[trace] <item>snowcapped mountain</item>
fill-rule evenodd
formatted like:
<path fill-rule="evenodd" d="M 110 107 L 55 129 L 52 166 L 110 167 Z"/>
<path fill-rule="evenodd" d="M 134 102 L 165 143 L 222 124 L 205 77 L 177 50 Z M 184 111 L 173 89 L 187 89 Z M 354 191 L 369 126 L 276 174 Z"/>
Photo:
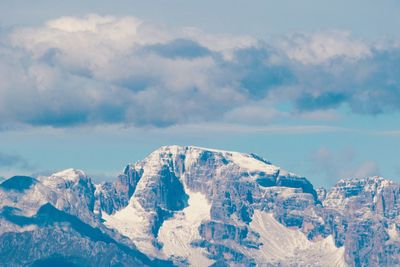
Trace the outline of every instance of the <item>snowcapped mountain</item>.
<path fill-rule="evenodd" d="M 305 178 L 286 171 L 256 155 L 194 147 L 166 146 L 155 151 L 142 161 L 128 165 L 114 183 L 95 184 L 81 171 L 70 169 L 45 177 L 34 178 L 19 176 L 12 177 L 0 184 L 0 265 L 11 266 L 47 264 L 66 261 L 79 266 L 189 266 L 400 266 L 400 185 L 380 177 L 341 180 L 331 190 L 317 189 Z"/>

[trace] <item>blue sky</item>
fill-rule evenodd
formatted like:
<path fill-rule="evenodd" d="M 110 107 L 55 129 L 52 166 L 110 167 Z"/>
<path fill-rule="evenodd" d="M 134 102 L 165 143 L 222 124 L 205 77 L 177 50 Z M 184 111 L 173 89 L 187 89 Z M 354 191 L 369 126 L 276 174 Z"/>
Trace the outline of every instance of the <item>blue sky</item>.
<path fill-rule="evenodd" d="M 400 145 L 400 37 L 397 30 L 400 26 L 400 3 L 396 1 L 251 1 L 198 1 L 69 1 L 56 4 L 52 1 L 4 1 L 0 2 L 0 176 L 7 177 L 17 173 L 30 174 L 46 173 L 70 167 L 81 168 L 98 180 L 113 179 L 126 163 L 140 160 L 157 147 L 170 144 L 193 145 L 257 153 L 277 165 L 307 177 L 316 185 L 330 186 L 339 178 L 378 175 L 400 181 L 400 164 L 398 153 Z"/>

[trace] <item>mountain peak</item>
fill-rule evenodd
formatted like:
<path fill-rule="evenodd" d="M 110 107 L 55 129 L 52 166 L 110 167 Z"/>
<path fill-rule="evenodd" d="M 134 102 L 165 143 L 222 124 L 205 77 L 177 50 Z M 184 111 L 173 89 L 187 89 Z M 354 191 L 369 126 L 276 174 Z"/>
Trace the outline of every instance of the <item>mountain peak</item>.
<path fill-rule="evenodd" d="M 209 157 L 218 158 L 223 162 L 227 164 L 231 163 L 231 164 L 235 165 L 241 169 L 249 171 L 263 171 L 269 174 L 275 174 L 280 171 L 286 175 L 290 174 L 290 175 L 294 176 L 294 173 L 289 173 L 284 170 L 282 170 L 278 167 L 273 165 L 265 159 L 253 153 L 248 154 L 239 152 L 195 146 L 185 146 L 172 145 L 168 146 L 163 146 L 157 149 L 150 154 L 146 159 L 152 161 L 156 158 L 161 158 L 165 160 L 169 158 L 175 157 L 181 155 L 196 160 L 205 160 Z"/>
<path fill-rule="evenodd" d="M 53 175 L 47 176 L 41 176 L 37 178 L 45 185 L 54 188 L 64 188 L 65 186 L 69 187 L 69 185 L 76 184 L 82 181 L 86 184 L 90 181 L 89 177 L 81 170 L 70 168 L 51 174 Z"/>
<path fill-rule="evenodd" d="M 76 182 L 80 180 L 80 179 L 87 180 L 87 175 L 81 170 L 70 168 L 58 172 L 51 175 L 50 177 L 54 177 L 61 178 L 65 180 Z"/>
<path fill-rule="evenodd" d="M 42 178 L 22 194 L 10 190 L 0 189 L 0 224 L 7 225 L 7 231 L 23 231 L 6 218 L 1 219 L 1 213 L 10 209 L 16 212 L 12 218 L 22 220 L 40 213 L 39 208 L 47 203 L 85 223 L 101 230 L 104 234 L 113 238 L 118 242 L 139 250 L 152 258 L 171 260 L 179 266 L 236 265 L 253 266 L 267 262 L 274 266 L 300 265 L 339 266 L 356 265 L 379 265 L 382 259 L 387 262 L 387 266 L 398 266 L 400 260 L 393 250 L 399 247 L 399 232 L 398 228 L 400 189 L 398 184 L 378 176 L 340 180 L 331 190 L 317 189 L 304 177 L 290 173 L 253 154 L 191 146 L 174 146 L 162 146 L 154 151 L 143 160 L 127 166 L 114 183 L 108 182 L 95 186 L 83 171 L 70 168 Z M 0 184 L 11 183 L 11 187 L 20 187 L 11 182 L 25 180 L 14 178 Z M 71 247 L 87 244 L 83 242 L 70 241 Z M 42 236 L 41 224 L 35 234 Z M 370 253 L 361 255 L 355 253 L 362 250 Z M 65 244 L 56 250 L 64 252 Z M 47 244 L 40 252 L 49 250 Z M 381 256 L 381 251 L 387 251 L 386 256 Z M 67 234 L 74 234 L 74 229 Z"/>

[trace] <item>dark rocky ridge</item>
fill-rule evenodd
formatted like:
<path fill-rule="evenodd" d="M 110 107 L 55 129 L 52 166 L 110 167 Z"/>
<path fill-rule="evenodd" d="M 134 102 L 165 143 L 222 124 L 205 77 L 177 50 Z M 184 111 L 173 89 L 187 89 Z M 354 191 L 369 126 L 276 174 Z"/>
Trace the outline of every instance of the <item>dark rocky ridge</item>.
<path fill-rule="evenodd" d="M 13 190 L 17 191 L 22 192 L 30 188 L 38 181 L 35 178 L 26 176 L 14 176 L 4 181 L 0 184 L 0 188 L 4 190 Z"/>

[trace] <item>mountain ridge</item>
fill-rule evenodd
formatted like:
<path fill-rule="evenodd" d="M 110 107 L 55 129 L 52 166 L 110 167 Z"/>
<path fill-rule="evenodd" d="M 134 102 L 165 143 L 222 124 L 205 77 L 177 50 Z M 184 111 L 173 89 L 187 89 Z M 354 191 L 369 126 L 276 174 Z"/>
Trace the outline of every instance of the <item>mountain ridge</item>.
<path fill-rule="evenodd" d="M 151 258 L 168 260 L 179 266 L 221 266 L 235 264 L 250 266 L 264 264 L 275 265 L 348 266 L 365 266 L 377 264 L 384 266 L 400 264 L 399 216 L 400 210 L 399 184 L 380 177 L 341 180 L 329 190 L 315 189 L 307 179 L 289 172 L 256 155 L 190 146 L 164 146 L 154 151 L 142 161 L 127 165 L 115 182 L 94 183 L 82 170 L 67 169 L 47 177 L 39 177 L 31 188 L 25 189 L 26 193 L 0 190 L 1 210 L 13 207 L 20 216 L 34 216 L 43 205 L 50 204 L 56 209 L 76 217 L 81 221 L 122 243 L 145 254 Z M 0 215 L 0 237 L 12 233 L 27 233 L 41 229 L 32 230 L 32 226 L 19 227 Z"/>

